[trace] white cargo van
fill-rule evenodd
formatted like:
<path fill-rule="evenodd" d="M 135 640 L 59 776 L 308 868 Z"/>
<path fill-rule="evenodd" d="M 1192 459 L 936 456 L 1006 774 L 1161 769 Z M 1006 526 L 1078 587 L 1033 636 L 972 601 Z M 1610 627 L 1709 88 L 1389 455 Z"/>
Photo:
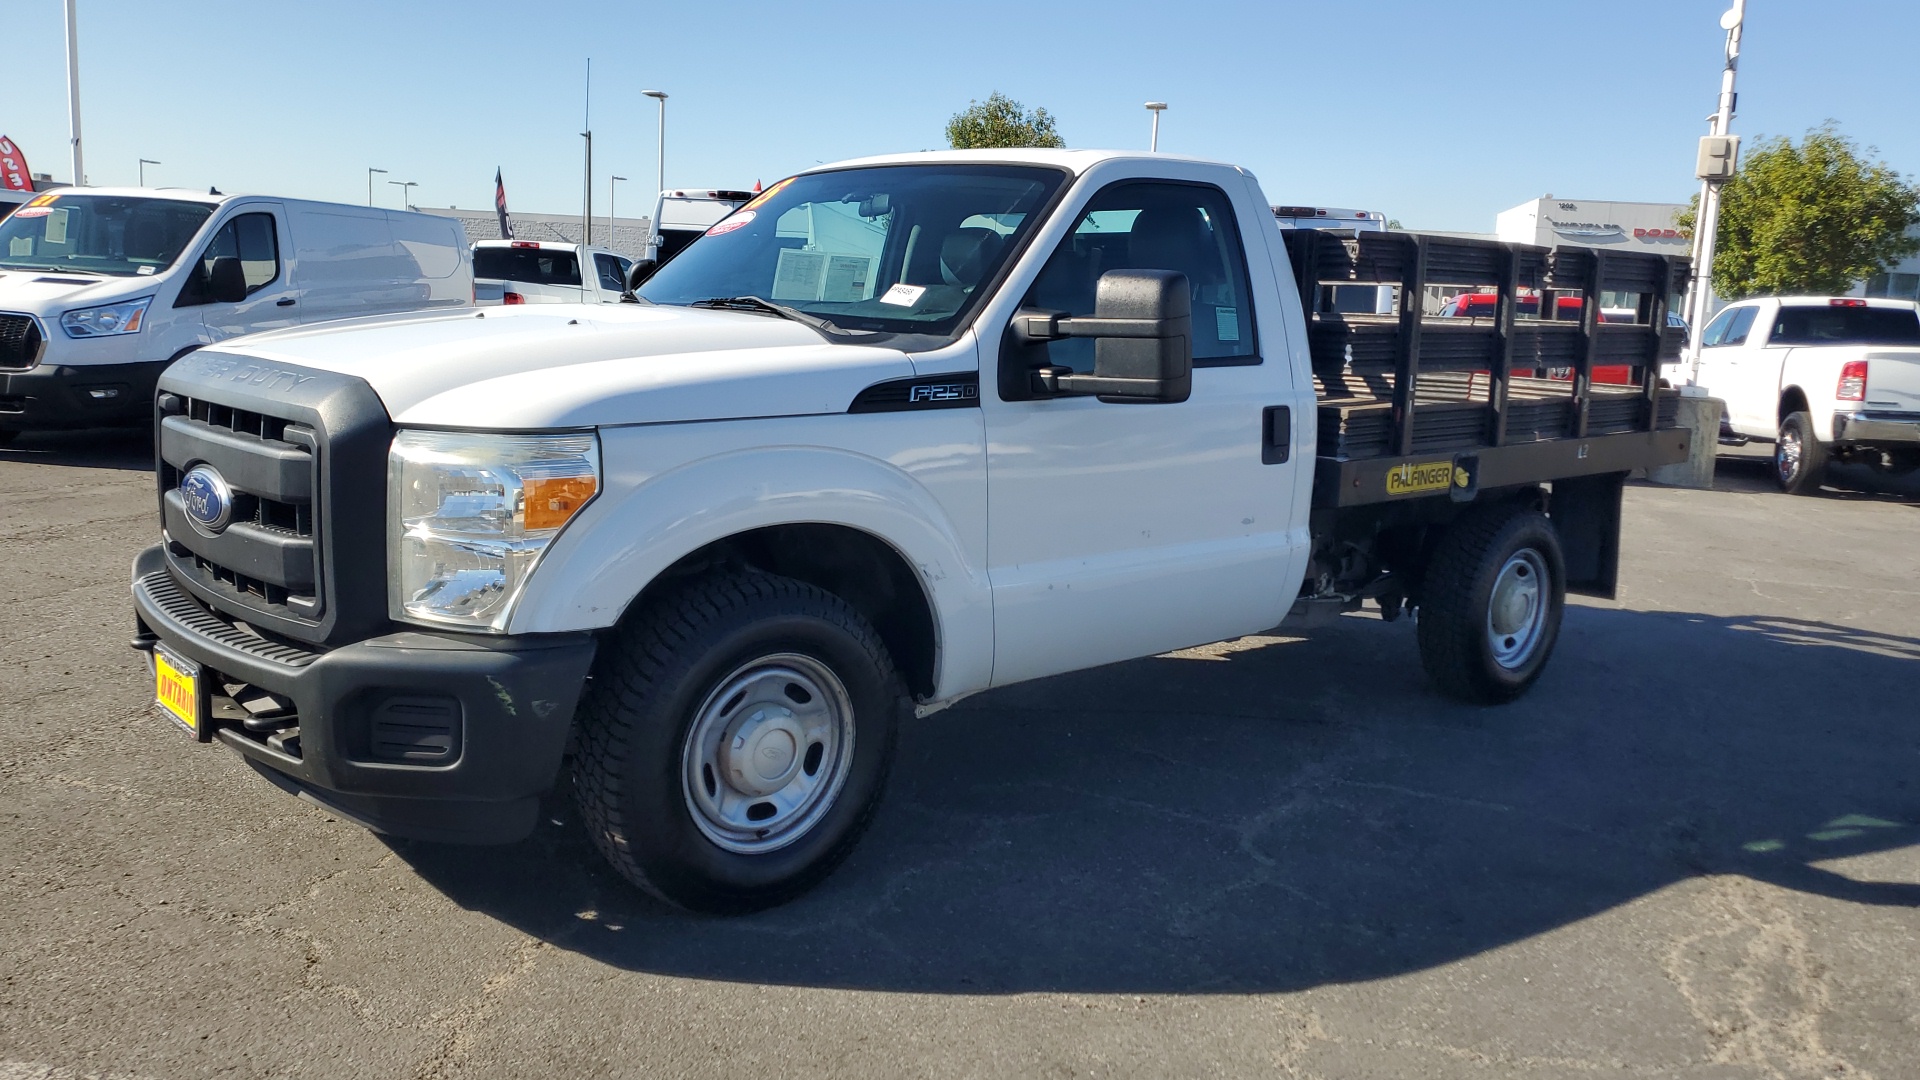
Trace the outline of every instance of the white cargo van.
<path fill-rule="evenodd" d="M 68 188 L 38 194 L 0 222 L 0 444 L 24 430 L 78 428 L 151 419 L 154 384 L 166 364 L 199 347 L 248 333 L 362 315 L 471 305 L 473 274 L 460 222 L 422 214 L 298 200 L 140 189 Z"/>

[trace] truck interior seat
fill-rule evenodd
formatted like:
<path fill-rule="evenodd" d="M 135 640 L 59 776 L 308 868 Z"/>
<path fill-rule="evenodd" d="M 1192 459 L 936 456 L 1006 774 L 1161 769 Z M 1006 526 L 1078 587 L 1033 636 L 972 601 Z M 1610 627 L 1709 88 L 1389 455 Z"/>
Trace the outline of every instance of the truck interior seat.
<path fill-rule="evenodd" d="M 946 284 L 970 290 L 979 284 L 986 268 L 993 263 L 1004 243 L 999 233 L 987 227 L 961 227 L 950 232 L 942 242 L 940 253 L 940 266 L 942 277 Z"/>

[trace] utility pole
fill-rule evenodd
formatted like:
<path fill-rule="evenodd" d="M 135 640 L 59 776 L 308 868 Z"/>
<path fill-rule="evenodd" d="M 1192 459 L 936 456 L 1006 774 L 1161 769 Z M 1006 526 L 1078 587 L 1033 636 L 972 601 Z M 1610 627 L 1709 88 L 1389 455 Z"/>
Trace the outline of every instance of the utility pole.
<path fill-rule="evenodd" d="M 66 32 L 67 68 L 69 102 L 71 163 L 74 187 L 85 186 L 82 149 L 77 44 L 77 23 L 76 0 L 64 0 Z"/>
<path fill-rule="evenodd" d="M 1699 337 L 1707 320 L 1712 293 L 1712 265 L 1715 255 L 1721 187 L 1731 175 L 1736 144 L 1724 147 L 1724 170 L 1709 172 L 1707 166 L 1707 140 L 1703 140 L 1700 173 L 1702 184 L 1699 208 L 1696 217 L 1693 256 L 1686 307 L 1688 324 L 1693 338 L 1689 343 L 1690 381 L 1697 383 L 1699 371 Z M 1727 34 L 1722 82 L 1717 111 L 1709 118 L 1711 126 L 1709 139 L 1728 136 L 1737 100 L 1735 82 L 1743 28 L 1745 0 L 1732 0 L 1732 7 L 1721 16 L 1720 24 Z"/>

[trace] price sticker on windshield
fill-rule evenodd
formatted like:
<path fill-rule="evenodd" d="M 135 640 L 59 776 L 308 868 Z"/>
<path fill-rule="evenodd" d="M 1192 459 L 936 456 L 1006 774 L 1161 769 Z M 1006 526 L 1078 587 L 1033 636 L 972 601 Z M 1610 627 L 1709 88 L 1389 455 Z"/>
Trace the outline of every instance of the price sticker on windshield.
<path fill-rule="evenodd" d="M 721 221 L 706 231 L 705 236 L 719 236 L 740 229 L 753 221 L 757 215 L 753 210 L 742 210 Z"/>
<path fill-rule="evenodd" d="M 926 291 L 926 287 L 899 283 L 895 283 L 878 299 L 882 303 L 896 306 L 909 307 L 915 305 Z"/>

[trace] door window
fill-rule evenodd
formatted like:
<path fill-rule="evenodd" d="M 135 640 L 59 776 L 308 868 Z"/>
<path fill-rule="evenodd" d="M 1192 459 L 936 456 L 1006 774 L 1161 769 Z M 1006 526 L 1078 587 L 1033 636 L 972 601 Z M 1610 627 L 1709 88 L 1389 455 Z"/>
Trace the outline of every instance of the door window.
<path fill-rule="evenodd" d="M 239 257 L 249 295 L 272 282 L 280 274 L 276 232 L 272 215 L 265 213 L 249 213 L 237 216 L 228 222 L 216 235 L 203 256 L 203 264 L 210 272 L 213 259 L 217 257 Z"/>
<path fill-rule="evenodd" d="M 1710 322 L 1702 336 L 1701 342 L 1702 348 L 1742 345 L 1750 331 L 1758 309 L 1752 306 L 1725 309 Z"/>
<path fill-rule="evenodd" d="M 600 286 L 603 290 L 619 293 L 624 291 L 624 276 L 622 272 L 622 261 L 609 254 L 595 253 L 594 260 Z"/>
<path fill-rule="evenodd" d="M 1194 358 L 1197 366 L 1259 362 L 1245 253 L 1227 195 L 1213 186 L 1162 182 L 1122 182 L 1097 192 L 1075 227 L 1042 269 L 1024 303 L 1028 307 L 1085 316 L 1093 316 L 1099 279 L 1107 270 L 1146 269 L 1177 271 L 1187 276 L 1192 294 Z M 1083 372 L 1093 371 L 1094 340 L 1064 339 L 1046 344 L 1049 363 Z"/>

